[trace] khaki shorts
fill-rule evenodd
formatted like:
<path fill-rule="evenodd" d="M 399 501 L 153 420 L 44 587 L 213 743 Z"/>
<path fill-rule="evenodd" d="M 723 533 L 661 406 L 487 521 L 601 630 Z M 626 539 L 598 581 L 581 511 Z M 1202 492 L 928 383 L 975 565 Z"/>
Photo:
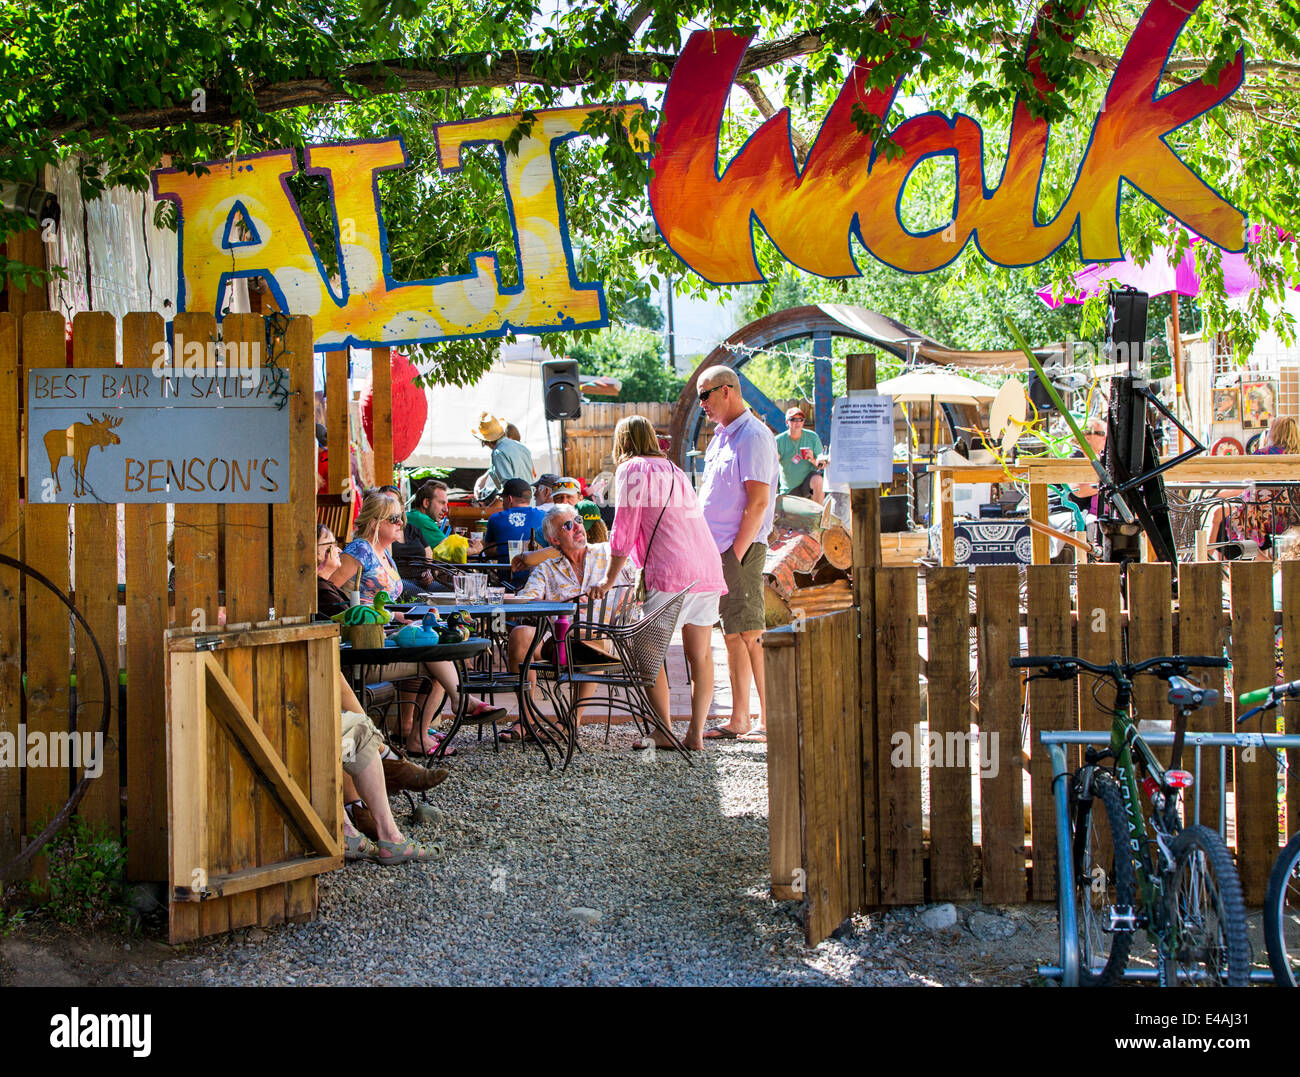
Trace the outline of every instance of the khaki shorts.
<path fill-rule="evenodd" d="M 728 635 L 764 630 L 766 626 L 763 590 L 763 570 L 767 546 L 756 542 L 751 544 L 742 561 L 738 561 L 729 547 L 722 554 L 722 568 L 728 592 L 720 598 L 719 608 L 724 634 Z"/>
<path fill-rule="evenodd" d="M 342 717 L 342 754 L 343 770 L 350 775 L 355 776 L 363 772 L 378 758 L 383 747 L 383 738 L 373 723 L 367 716 L 353 712 L 343 712 Z"/>

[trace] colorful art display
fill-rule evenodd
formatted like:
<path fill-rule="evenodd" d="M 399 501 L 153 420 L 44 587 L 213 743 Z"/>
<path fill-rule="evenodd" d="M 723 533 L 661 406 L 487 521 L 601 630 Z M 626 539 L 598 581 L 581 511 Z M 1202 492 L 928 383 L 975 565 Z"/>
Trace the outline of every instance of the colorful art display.
<path fill-rule="evenodd" d="M 825 118 L 806 161 L 795 163 L 788 109 L 769 118 L 728 163 L 719 161 L 719 131 L 750 34 L 718 29 L 692 33 L 667 86 L 649 192 L 654 217 L 670 248 L 690 269 L 717 285 L 761 281 L 751 232 L 760 227 L 790 263 L 831 279 L 858 276 L 853 241 L 893 268 L 918 274 L 943 268 L 973 242 L 988 261 L 1007 267 L 1034 265 L 1077 235 L 1085 262 L 1121 259 L 1118 213 L 1122 184 L 1129 184 L 1200 235 L 1228 251 L 1244 249 L 1244 216 L 1195 175 L 1164 139 L 1233 94 L 1244 77 L 1244 51 L 1208 82 L 1197 79 L 1160 94 L 1167 59 L 1185 22 L 1202 1 L 1151 0 L 1117 65 L 1066 203 L 1049 219 L 1040 219 L 1039 189 L 1052 127 L 1021 99 L 1015 106 L 1005 167 L 995 186 L 985 186 L 983 130 L 973 117 L 930 112 L 903 120 L 890 133 L 900 154 L 878 154 L 853 119 L 862 110 L 885 123 L 900 88 L 865 90 L 865 75 L 889 57 L 857 61 Z M 330 190 L 340 264 L 337 280 L 328 279 L 286 184 L 300 164 L 292 149 L 207 164 L 204 176 L 166 168 L 153 173 L 155 195 L 176 203 L 180 220 L 178 309 L 210 311 L 220 318 L 225 285 L 231 277 L 264 277 L 283 311 L 312 316 L 319 350 L 404 345 L 517 331 L 534 333 L 604 327 L 608 315 L 600 283 L 577 280 L 557 173 L 556 146 L 578 135 L 592 110 L 616 114 L 639 151 L 649 152 L 640 103 L 564 108 L 444 124 L 435 129 L 441 169 L 458 171 L 465 146 L 496 146 L 517 250 L 520 283 L 503 287 L 496 256 L 482 251 L 456 276 L 416 282 L 393 281 L 378 188 L 378 175 L 407 164 L 400 139 L 381 139 L 307 148 L 302 163 L 308 173 L 324 177 Z M 944 227 L 914 233 L 902 224 L 900 203 L 918 165 L 932 157 L 950 158 L 957 181 L 951 219 Z M 1027 42 L 1026 66 L 1043 92 L 1052 88 L 1035 57 L 1036 29 Z M 1082 19 L 1087 3 L 1069 14 Z"/>
<path fill-rule="evenodd" d="M 303 158 L 307 173 L 325 177 L 331 196 L 340 269 L 337 281 L 328 279 L 286 183 L 299 167 L 294 150 L 278 150 L 232 161 L 207 162 L 204 176 L 168 168 L 153 172 L 155 196 L 175 202 L 180 220 L 178 310 L 210 311 L 220 318 L 226 281 L 239 277 L 263 277 L 285 313 L 312 316 L 317 350 L 339 350 L 349 346 L 387 346 L 479 336 L 595 328 L 608 324 L 604 295 L 599 282 L 578 282 L 558 183 L 557 146 L 578 135 L 592 107 L 539 110 L 515 153 L 507 154 L 502 145 L 521 130 L 522 114 L 443 124 L 436 129 L 440 166 L 445 173 L 458 171 L 463 148 L 486 144 L 497 147 L 515 241 L 520 284 L 503 287 L 496 256 L 479 252 L 462 275 L 425 281 L 393 281 L 378 186 L 378 175 L 408 163 L 400 138 L 308 147 Z M 627 124 L 645 108 L 636 103 L 607 106 Z M 643 133 L 632 133 L 634 145 L 647 143 Z"/>
<path fill-rule="evenodd" d="M 1242 382 L 1241 390 L 1242 402 L 1242 426 L 1247 429 L 1266 429 L 1271 423 L 1276 414 L 1277 383 L 1273 381 Z"/>
<path fill-rule="evenodd" d="M 1241 415 L 1240 393 L 1237 386 L 1225 388 L 1216 388 L 1212 390 L 1212 405 L 1213 423 L 1240 423 Z"/>

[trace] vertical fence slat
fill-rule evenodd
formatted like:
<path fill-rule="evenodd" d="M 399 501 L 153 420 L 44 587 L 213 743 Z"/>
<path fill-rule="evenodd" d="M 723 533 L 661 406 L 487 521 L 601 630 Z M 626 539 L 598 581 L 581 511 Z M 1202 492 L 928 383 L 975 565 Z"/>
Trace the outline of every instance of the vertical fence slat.
<path fill-rule="evenodd" d="M 75 537 L 74 574 L 77 607 L 91 628 L 107 665 L 109 681 L 109 721 L 104 743 L 101 775 L 90 786 L 77 810 L 82 819 L 104 826 L 114 835 L 120 834 L 120 716 L 118 709 L 119 628 L 118 621 L 117 504 L 101 503 L 97 495 L 77 503 L 72 511 Z M 74 365 L 79 368 L 114 368 L 116 364 L 116 321 L 110 313 L 85 311 L 75 316 L 73 335 Z M 99 666 L 84 628 L 76 627 L 77 731 L 99 731 L 103 701 Z M 98 473 L 121 466 L 121 458 L 104 455 Z M 126 446 L 136 449 L 125 422 L 118 432 Z M 93 494 L 93 486 L 88 479 L 86 489 Z"/>
<path fill-rule="evenodd" d="M 271 543 L 268 505 L 231 502 L 225 505 L 225 601 L 228 625 L 266 620 L 269 604 L 269 551 Z M 245 759 L 236 750 L 227 752 L 229 793 L 231 871 L 237 871 L 257 865 L 258 832 L 261 825 L 278 827 L 277 816 L 262 804 L 265 797 Z M 268 916 L 283 918 L 282 894 L 277 910 L 274 895 L 248 892 L 230 897 L 230 925 L 232 929 L 258 923 L 261 903 L 268 903 Z M 256 694 L 253 648 L 239 648 L 230 655 L 226 668 L 236 692 L 252 706 Z M 223 322 L 224 341 L 265 345 L 264 319 L 253 314 L 231 314 Z M 273 744 L 280 738 L 272 732 Z M 237 458 L 238 448 L 230 453 Z"/>
<path fill-rule="evenodd" d="M 880 817 L 881 903 L 886 904 L 915 904 L 923 900 L 922 846 L 920 763 L 916 733 L 919 722 L 919 665 L 917 651 L 917 573 L 913 567 L 901 567 L 876 570 L 876 658 L 878 717 L 877 759 L 891 764 L 879 768 Z M 890 756 L 896 745 L 895 734 L 901 734 L 912 749 L 911 765 L 895 766 Z"/>
<path fill-rule="evenodd" d="M 18 319 L 7 313 L 0 313 L 0 554 L 20 560 L 23 519 L 19 503 L 20 423 L 19 416 L 19 398 L 25 387 L 20 369 L 18 351 Z M 0 566 L 0 733 L 17 739 L 22 716 L 21 697 L 21 675 L 20 574 L 16 569 Z M 0 863 L 9 860 L 18 852 L 21 831 L 21 771 L 13 766 L 0 768 Z"/>
<path fill-rule="evenodd" d="M 221 542 L 219 506 L 212 504 L 177 504 L 174 510 L 173 548 L 174 580 L 173 619 L 176 626 L 217 629 L 219 608 L 219 549 Z M 206 814 L 208 872 L 222 874 L 229 872 L 229 809 L 224 782 L 217 779 L 228 770 L 228 744 L 218 727 L 219 723 L 207 722 L 202 729 L 206 744 L 206 772 L 208 776 Z M 205 344 L 216 339 L 216 320 L 208 313 L 187 312 L 177 314 L 173 324 L 174 337 Z M 222 898 L 201 902 L 198 912 L 200 923 L 196 933 L 215 934 L 229 930 L 229 899 Z M 219 798 L 215 792 L 218 786 L 223 790 Z"/>
<path fill-rule="evenodd" d="M 1284 678 L 1287 682 L 1300 679 L 1300 562 L 1287 561 L 1282 563 L 1282 619 Z M 1286 750 L 1287 762 L 1290 768 L 1286 775 L 1286 834 L 1300 833 L 1300 750 Z M 1300 732 L 1300 703 L 1288 702 L 1282 708 L 1285 720 L 1285 733 L 1293 735 Z"/>
<path fill-rule="evenodd" d="M 970 669 L 968 616 L 969 598 L 969 573 L 965 567 L 931 567 L 927 574 L 927 690 L 929 735 L 945 745 L 952 739 L 967 745 L 970 728 Z M 930 826 L 931 896 L 933 900 L 968 900 L 974 896 L 974 856 L 972 827 L 971 768 L 950 766 L 930 769 Z"/>
<path fill-rule="evenodd" d="M 256 696 L 253 710 L 271 746 L 283 760 L 285 753 L 285 739 L 284 672 L 281 657 L 284 648 L 267 646 L 253 649 L 253 675 Z M 289 830 L 280 811 L 270 796 L 259 786 L 256 821 L 256 865 L 265 865 L 288 858 Z M 286 884 L 259 888 L 257 892 L 257 923 L 265 925 L 285 922 Z"/>
<path fill-rule="evenodd" d="M 1019 678 L 1012 675 L 1008 660 L 1019 653 L 1019 571 L 1016 566 L 1006 565 L 976 568 L 978 660 L 981 743 L 989 744 L 989 760 L 980 759 L 981 844 L 983 867 L 982 899 L 991 903 L 1024 901 L 1026 892 Z"/>
<path fill-rule="evenodd" d="M 345 351 L 326 352 L 326 418 L 328 458 L 327 491 L 332 494 L 341 494 L 344 480 L 350 476 L 350 464 L 348 420 L 348 384 L 347 371 L 348 357 Z"/>
<path fill-rule="evenodd" d="M 290 373 L 290 423 L 289 502 L 271 506 L 273 598 L 277 616 L 310 616 L 316 610 L 314 496 L 316 468 L 313 429 L 313 410 L 306 389 L 313 384 L 311 319 L 298 317 L 291 319 L 285 337 L 285 355 L 281 363 Z M 284 706 L 283 710 L 285 766 L 304 791 L 310 787 L 305 715 L 296 707 Z M 284 916 L 290 920 L 310 917 L 315 906 L 316 883 L 314 877 L 294 881 L 286 885 Z M 339 430 L 346 429 L 346 366 L 341 388 L 335 388 L 339 403 Z M 284 828 L 286 851 L 300 849 Z M 305 686 L 297 697 L 286 695 L 286 699 L 305 698 Z"/>
<path fill-rule="evenodd" d="M 1113 564 L 1079 565 L 1077 573 L 1078 611 L 1077 622 L 1077 655 L 1096 664 L 1105 664 L 1122 658 L 1122 625 L 1120 599 L 1120 566 Z M 1092 678 L 1082 675 L 1078 681 L 1079 729 L 1109 731 L 1111 723 L 1109 712 L 1102 712 L 1092 698 Z"/>
<path fill-rule="evenodd" d="M 1177 628 L 1177 651 L 1183 654 L 1216 656 L 1224 652 L 1229 632 L 1225 623 L 1222 568 L 1220 562 L 1179 565 L 1179 614 Z M 1188 731 L 1219 733 L 1230 731 L 1227 715 L 1224 672 L 1215 668 L 1195 671 L 1206 686 L 1217 691 L 1225 702 L 1193 712 L 1188 721 Z M 1216 749 L 1203 749 L 1199 789 L 1192 794 L 1199 797 L 1200 817 L 1202 822 L 1217 828 L 1220 792 L 1222 785 Z M 1184 810 L 1189 824 L 1195 817 L 1195 806 L 1189 801 L 1185 801 Z M 1228 753 L 1228 776 L 1231 776 L 1231 753 Z M 1189 763 L 1194 763 L 1194 754 L 1187 757 Z"/>
<path fill-rule="evenodd" d="M 135 880 L 159 880 L 167 877 L 166 709 L 164 696 L 165 654 L 162 643 L 169 617 L 167 589 L 166 506 L 161 504 L 128 504 L 124 511 L 126 558 L 126 631 L 127 709 L 124 720 L 127 772 L 128 875 Z M 153 359 L 153 345 L 163 340 L 163 320 L 156 314 L 127 314 L 122 322 L 123 368 L 148 369 Z M 197 909 L 192 912 L 197 927 Z"/>
<path fill-rule="evenodd" d="M 1127 661 L 1134 662 L 1173 653 L 1171 572 L 1169 564 L 1157 563 L 1132 564 L 1127 567 L 1127 580 L 1129 615 Z M 1166 682 L 1154 677 L 1138 677 L 1134 687 L 1134 717 L 1140 721 L 1170 721 L 1173 717 L 1173 712 L 1167 701 L 1168 689 Z M 1167 763 L 1171 749 L 1157 749 L 1157 755 Z"/>
<path fill-rule="evenodd" d="M 826 937 L 837 925 L 828 923 L 831 897 L 827 847 L 829 830 L 826 800 L 826 783 L 823 771 L 822 727 L 817 720 L 816 696 L 818 671 L 814 658 L 817 640 L 816 628 L 811 625 L 799 643 L 799 683 L 802 693 L 799 704 L 799 739 L 801 812 L 805 878 L 805 937 L 810 945 Z"/>
<path fill-rule="evenodd" d="M 838 614 L 839 638 L 835 653 L 842 656 L 849 668 L 843 670 L 837 680 L 841 687 L 840 717 L 843 731 L 841 773 L 847 796 L 847 813 L 844 819 L 847 848 L 846 854 L 849 876 L 848 902 L 850 911 L 855 912 L 865 908 L 863 859 L 861 758 L 860 691 L 860 672 L 852 658 L 857 648 L 857 612 L 851 609 Z"/>
<path fill-rule="evenodd" d="M 799 789 L 800 758 L 798 736 L 799 685 L 794 640 L 789 632 L 768 633 L 764 641 L 764 662 L 768 719 L 768 747 L 767 755 L 771 886 L 773 899 L 798 900 L 803 892 L 795 886 L 798 870 L 802 870 Z"/>
<path fill-rule="evenodd" d="M 1253 761 L 1247 758 L 1244 750 L 1234 751 L 1236 843 L 1237 857 L 1246 904 L 1261 905 L 1266 892 L 1268 876 L 1277 850 L 1276 813 L 1276 766 L 1270 753 L 1255 749 Z M 1274 643 L 1271 562 L 1234 562 L 1231 566 L 1232 636 L 1233 694 L 1271 685 L 1274 681 Z"/>
<path fill-rule="evenodd" d="M 26 586 L 26 650 L 23 667 L 26 673 L 27 731 L 42 734 L 48 745 L 50 734 L 69 730 L 70 618 L 66 608 L 30 577 Z M 69 526 L 70 512 L 67 504 L 44 503 L 39 488 L 28 491 L 25 524 L 25 561 L 65 593 L 70 589 Z M 61 315 L 51 312 L 26 314 L 23 329 L 24 370 L 66 366 L 65 324 Z M 70 792 L 67 771 L 49 766 L 31 766 L 26 769 L 26 832 L 34 835 L 65 803 Z M 61 484 L 66 492 L 72 488 L 72 460 L 60 461 Z M 44 861 L 37 860 L 38 874 Z"/>
<path fill-rule="evenodd" d="M 1033 867 L 1030 898 L 1037 901 L 1050 901 L 1056 897 L 1056 836 L 1052 763 L 1047 748 L 1038 742 L 1038 735 L 1045 731 L 1072 730 L 1077 728 L 1075 712 L 1076 696 L 1074 683 L 1041 678 L 1029 684 L 1031 733 L 1029 764 L 1031 780 L 1031 826 Z M 1070 628 L 1071 605 L 1069 567 L 1041 565 L 1027 567 L 1028 653 L 1032 655 L 1072 654 L 1073 650 Z"/>

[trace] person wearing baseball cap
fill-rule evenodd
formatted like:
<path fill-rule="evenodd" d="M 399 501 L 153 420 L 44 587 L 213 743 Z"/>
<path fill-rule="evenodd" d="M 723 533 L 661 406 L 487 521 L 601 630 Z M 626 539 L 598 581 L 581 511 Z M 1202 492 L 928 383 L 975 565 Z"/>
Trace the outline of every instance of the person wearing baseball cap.
<path fill-rule="evenodd" d="M 589 543 L 602 543 L 608 541 L 608 530 L 605 524 L 599 507 L 593 501 L 586 499 L 578 502 L 576 508 L 583 521 Z"/>
<path fill-rule="evenodd" d="M 533 485 L 536 506 L 544 511 L 553 506 L 552 495 L 553 489 L 560 481 L 560 476 L 553 473 L 543 473 Z"/>
<path fill-rule="evenodd" d="M 805 428 L 806 417 L 801 407 L 793 406 L 786 411 L 787 431 L 775 438 L 781 470 L 780 493 L 810 498 L 819 504 L 823 502 L 823 459 L 824 449 L 816 432 Z"/>
<path fill-rule="evenodd" d="M 555 504 L 564 504 L 575 506 L 581 497 L 581 488 L 577 481 L 570 477 L 561 477 L 552 489 L 552 497 Z"/>
<path fill-rule="evenodd" d="M 528 542 L 541 528 L 546 515 L 544 510 L 531 505 L 531 488 L 525 480 L 516 477 L 507 480 L 502 491 L 504 508 L 488 517 L 485 549 L 494 560 L 503 561 L 509 558 L 509 543 L 514 542 Z M 517 586 L 526 581 L 528 573 L 524 572 L 511 582 Z"/>
<path fill-rule="evenodd" d="M 486 411 L 481 413 L 478 425 L 472 429 L 473 435 L 491 449 L 491 462 L 484 479 L 480 496 L 486 500 L 502 489 L 507 480 L 516 477 L 523 479 L 527 483 L 532 483 L 535 473 L 532 454 L 523 443 L 506 437 L 506 422 Z"/>

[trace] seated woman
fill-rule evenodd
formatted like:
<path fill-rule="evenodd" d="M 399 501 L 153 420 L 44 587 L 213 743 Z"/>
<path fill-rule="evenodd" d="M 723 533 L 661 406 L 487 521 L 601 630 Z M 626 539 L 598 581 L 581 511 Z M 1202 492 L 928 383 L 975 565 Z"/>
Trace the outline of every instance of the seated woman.
<path fill-rule="evenodd" d="M 449 661 L 419 663 L 393 663 L 380 668 L 380 675 L 387 680 L 397 681 L 427 676 L 434 685 L 425 700 L 418 729 L 412 715 L 417 696 L 409 686 L 399 696 L 400 728 L 406 750 L 419 755 L 428 755 L 437 750 L 441 737 L 427 732 L 445 693 L 450 707 L 459 706 L 458 682 L 454 665 Z M 346 554 L 342 554 L 334 537 L 325 525 L 319 525 L 317 543 L 318 569 L 318 611 L 324 616 L 332 616 L 348 608 L 350 603 L 347 595 L 339 584 L 342 579 L 349 584 L 354 577 L 343 577 L 340 565 Z M 470 695 L 468 714 L 477 719 L 496 721 L 506 717 L 506 709 L 497 707 Z M 394 614 L 394 621 L 405 621 L 400 614 Z M 455 754 L 453 749 L 444 754 Z"/>
<path fill-rule="evenodd" d="M 1272 538 L 1300 522 L 1300 516 L 1287 488 L 1261 486 L 1240 492 L 1240 503 L 1229 504 L 1221 511 L 1222 541 L 1226 543 L 1253 543 L 1259 548 L 1257 556 L 1263 557 L 1264 551 L 1272 549 Z M 1283 417 L 1273 420 L 1259 455 L 1300 454 L 1300 427 L 1294 418 Z M 1218 524 L 1211 524 L 1211 535 L 1215 536 Z"/>

